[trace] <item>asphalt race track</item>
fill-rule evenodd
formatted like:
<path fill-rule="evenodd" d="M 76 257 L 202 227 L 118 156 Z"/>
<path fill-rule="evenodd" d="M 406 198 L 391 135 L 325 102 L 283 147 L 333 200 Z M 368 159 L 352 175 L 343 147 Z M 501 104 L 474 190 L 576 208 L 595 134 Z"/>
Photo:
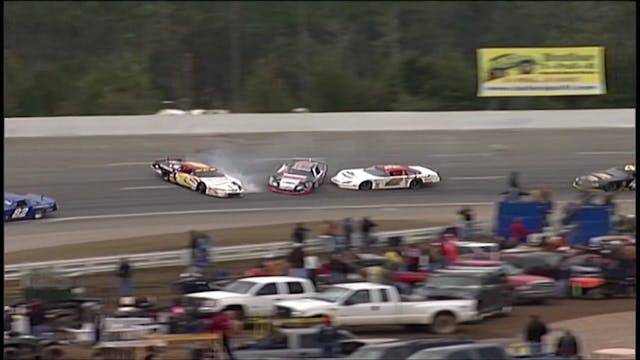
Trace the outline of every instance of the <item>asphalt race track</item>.
<path fill-rule="evenodd" d="M 45 194 L 58 200 L 61 209 L 42 223 L 63 221 L 68 226 L 86 221 L 117 220 L 131 215 L 146 216 L 150 213 L 165 213 L 164 219 L 184 214 L 213 213 L 240 212 L 253 208 L 254 212 L 303 209 L 328 209 L 346 206 L 359 207 L 392 205 L 399 208 L 405 205 L 492 202 L 505 187 L 508 172 L 520 171 L 522 185 L 526 187 L 540 186 L 552 189 L 555 200 L 574 200 L 576 193 L 570 186 L 574 176 L 587 172 L 635 162 L 635 132 L 628 129 L 598 129 L 592 130 L 460 131 L 397 132 L 249 134 L 230 136 L 164 136 L 37 138 L 5 138 L 5 192 Z M 434 187 L 417 190 L 386 190 L 371 192 L 340 190 L 327 181 L 317 192 L 307 196 L 293 196 L 271 193 L 266 189 L 266 177 L 287 157 L 320 157 L 328 160 L 331 176 L 340 169 L 388 163 L 424 165 L 440 172 L 444 182 Z M 167 155 L 184 156 L 189 159 L 210 163 L 241 179 L 249 191 L 243 199 L 221 199 L 208 197 L 162 181 L 149 167 L 150 163 Z M 6 224 L 7 235 L 25 232 L 36 224 Z M 617 197 L 628 202 L 635 199 L 635 193 L 625 193 Z"/>

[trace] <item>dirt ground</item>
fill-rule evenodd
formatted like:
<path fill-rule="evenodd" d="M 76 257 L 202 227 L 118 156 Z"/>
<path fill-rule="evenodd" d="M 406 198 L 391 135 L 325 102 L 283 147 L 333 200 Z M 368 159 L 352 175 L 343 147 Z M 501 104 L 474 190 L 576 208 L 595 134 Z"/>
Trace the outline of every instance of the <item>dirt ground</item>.
<path fill-rule="evenodd" d="M 37 250 L 28 250 L 6 253 L 4 260 L 6 264 L 91 257 L 110 256 L 135 253 L 176 250 L 187 247 L 189 243 L 188 234 L 182 232 L 155 236 L 136 237 L 84 243 L 80 245 L 76 244 L 42 248 Z M 214 239 L 217 246 L 226 246 L 290 240 L 293 224 L 277 224 L 271 225 L 226 229 L 220 229 L 204 231 Z M 386 231 L 446 225 L 451 222 L 439 222 L 420 220 L 374 220 L 379 225 L 375 231 Z M 307 238 L 313 238 L 322 234 L 326 229 L 326 225 L 321 222 L 308 222 L 304 225 L 311 230 L 307 234 Z"/>

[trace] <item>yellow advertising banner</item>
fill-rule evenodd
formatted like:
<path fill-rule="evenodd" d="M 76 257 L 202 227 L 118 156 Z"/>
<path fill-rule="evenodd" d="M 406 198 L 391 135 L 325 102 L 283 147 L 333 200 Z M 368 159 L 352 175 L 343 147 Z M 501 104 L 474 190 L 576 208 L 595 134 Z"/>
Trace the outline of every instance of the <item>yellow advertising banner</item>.
<path fill-rule="evenodd" d="M 478 96 L 483 97 L 512 96 L 555 96 L 578 95 L 599 95 L 606 94 L 604 55 L 604 47 L 559 47 L 557 48 L 490 48 L 477 50 L 478 72 Z"/>

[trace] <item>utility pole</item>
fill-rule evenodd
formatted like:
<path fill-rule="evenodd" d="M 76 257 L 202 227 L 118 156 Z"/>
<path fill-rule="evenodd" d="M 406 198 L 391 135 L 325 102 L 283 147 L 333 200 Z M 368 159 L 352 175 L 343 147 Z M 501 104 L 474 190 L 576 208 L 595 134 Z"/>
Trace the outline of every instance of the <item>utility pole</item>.
<path fill-rule="evenodd" d="M 229 38 L 230 54 L 231 98 L 231 111 L 237 111 L 240 107 L 240 101 L 242 81 L 242 59 L 241 34 L 241 27 L 239 23 L 239 15 L 241 3 L 238 1 L 229 1 Z"/>

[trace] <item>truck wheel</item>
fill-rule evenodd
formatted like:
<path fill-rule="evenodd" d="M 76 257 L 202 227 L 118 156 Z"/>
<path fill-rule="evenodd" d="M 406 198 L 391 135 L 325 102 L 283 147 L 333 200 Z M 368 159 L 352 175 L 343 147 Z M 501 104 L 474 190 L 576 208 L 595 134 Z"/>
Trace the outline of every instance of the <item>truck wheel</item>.
<path fill-rule="evenodd" d="M 436 334 L 450 334 L 455 332 L 456 328 L 456 320 L 454 315 L 450 313 L 440 313 L 435 316 L 430 327 L 432 332 Z"/>
<path fill-rule="evenodd" d="M 372 188 L 372 183 L 369 181 L 365 181 L 359 185 L 358 189 L 364 191 L 371 190 Z"/>

